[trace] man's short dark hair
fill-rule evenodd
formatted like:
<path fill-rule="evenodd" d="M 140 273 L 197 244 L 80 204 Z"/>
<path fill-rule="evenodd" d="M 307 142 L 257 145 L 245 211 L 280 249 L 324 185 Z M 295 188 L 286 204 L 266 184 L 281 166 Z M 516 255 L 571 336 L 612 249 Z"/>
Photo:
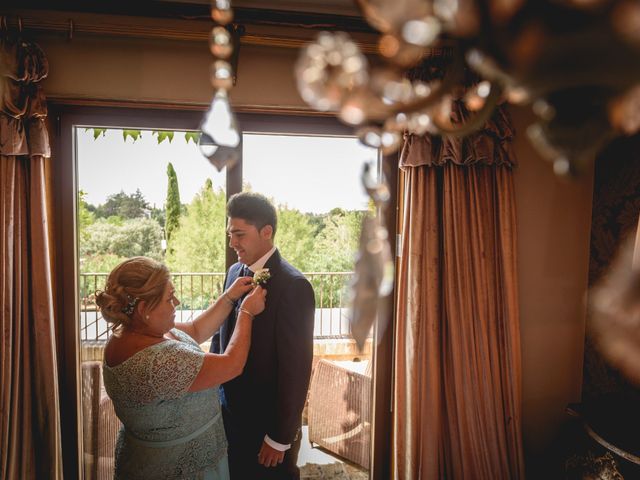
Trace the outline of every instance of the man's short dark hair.
<path fill-rule="evenodd" d="M 231 196 L 227 204 L 227 216 L 231 218 L 239 218 L 261 230 L 264 226 L 269 225 L 272 227 L 274 237 L 277 229 L 277 214 L 275 208 L 268 198 L 261 194 L 252 192 L 241 192 Z"/>

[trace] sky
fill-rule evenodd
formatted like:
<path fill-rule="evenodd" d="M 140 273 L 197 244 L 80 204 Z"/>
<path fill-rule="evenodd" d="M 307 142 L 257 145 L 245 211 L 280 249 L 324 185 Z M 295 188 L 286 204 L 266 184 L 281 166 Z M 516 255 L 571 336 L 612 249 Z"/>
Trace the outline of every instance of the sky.
<path fill-rule="evenodd" d="M 356 138 L 321 137 L 245 134 L 243 138 L 244 146 L 244 182 L 249 183 L 253 191 L 260 192 L 273 199 L 275 203 L 311 213 L 325 213 L 337 207 L 349 210 L 365 210 L 368 199 L 360 183 L 360 173 L 365 162 L 376 161 L 378 151 L 361 145 Z M 77 128 L 77 148 L 79 188 L 86 193 L 86 201 L 94 205 L 103 204 L 109 195 L 123 191 L 129 195 L 139 189 L 150 205 L 162 208 L 166 198 L 167 181 L 166 172 L 168 162 L 172 163 L 177 173 L 181 202 L 187 205 L 202 187 L 207 178 L 211 178 L 215 188 L 224 187 L 226 171 L 218 172 L 200 153 L 194 142 L 187 143 L 183 132 L 176 132 L 172 142 L 166 140 L 159 145 L 151 131 L 142 131 L 142 135 L 134 142 L 131 138 L 123 139 L 122 130 L 111 129 L 94 140 L 93 131 Z"/>

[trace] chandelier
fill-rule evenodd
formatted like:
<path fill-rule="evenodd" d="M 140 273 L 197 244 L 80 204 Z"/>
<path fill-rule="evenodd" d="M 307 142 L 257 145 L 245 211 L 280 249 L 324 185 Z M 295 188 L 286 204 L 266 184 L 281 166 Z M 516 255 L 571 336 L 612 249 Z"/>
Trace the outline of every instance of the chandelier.
<path fill-rule="evenodd" d="M 636 133 L 640 128 L 640 1 L 630 0 L 356 0 L 365 18 L 381 34 L 377 48 L 385 61 L 382 67 L 371 68 L 356 43 L 344 33 L 323 33 L 301 51 L 296 67 L 298 89 L 304 100 L 316 110 L 335 111 L 341 120 L 358 128 L 357 134 L 363 143 L 389 153 L 399 149 L 404 133 L 463 136 L 482 127 L 499 103 L 530 104 L 537 119 L 526 131 L 534 146 L 553 163 L 556 174 L 569 174 L 581 171 L 605 144 L 615 136 Z M 428 60 L 433 52 L 449 51 L 451 62 L 444 77 L 433 81 L 409 80 L 407 70 Z M 460 101 L 473 115 L 460 125 L 451 121 L 452 104 Z M 471 86 L 464 81 L 470 69 L 480 80 Z"/>
<path fill-rule="evenodd" d="M 242 148 L 242 135 L 239 130 L 236 117 L 230 105 L 228 93 L 235 83 L 234 74 L 232 57 L 237 53 L 239 31 L 237 27 L 230 27 L 230 23 L 233 19 L 233 13 L 230 0 L 212 0 L 211 7 L 211 16 L 216 24 L 211 31 L 209 39 L 209 46 L 214 59 L 210 69 L 210 78 L 214 93 L 211 103 L 201 122 L 198 144 L 202 153 L 219 172 L 225 167 L 232 167 L 241 156 Z"/>

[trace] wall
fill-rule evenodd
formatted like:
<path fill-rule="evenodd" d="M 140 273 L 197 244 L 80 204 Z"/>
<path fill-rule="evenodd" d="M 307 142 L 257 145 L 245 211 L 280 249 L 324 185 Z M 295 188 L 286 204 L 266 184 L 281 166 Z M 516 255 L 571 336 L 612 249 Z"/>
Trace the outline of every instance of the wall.
<path fill-rule="evenodd" d="M 213 90 L 209 82 L 209 67 L 213 59 L 206 43 L 118 38 L 107 39 L 95 36 L 76 37 L 72 42 L 59 35 L 49 34 L 38 39 L 48 57 L 50 65 L 50 74 L 43 86 L 49 98 L 58 99 L 82 99 L 125 100 L 149 102 L 166 102 L 189 105 L 206 105 L 211 99 Z M 268 106 L 300 108 L 306 106 L 297 94 L 292 67 L 298 52 L 292 49 L 243 45 L 240 50 L 237 83 L 230 93 L 233 104 L 237 106 Z"/>
<path fill-rule="evenodd" d="M 517 133 L 515 144 L 519 162 L 515 175 L 515 182 L 518 222 L 518 252 L 521 319 L 523 388 L 523 423 L 525 447 L 530 467 L 546 455 L 566 416 L 563 411 L 568 403 L 579 401 L 581 387 L 585 313 L 584 296 L 588 282 L 589 248 L 593 170 L 577 180 L 563 180 L 555 177 L 550 164 L 538 156 L 529 143 L 525 135 L 527 126 L 534 118 L 526 108 L 511 108 L 512 114 Z"/>
<path fill-rule="evenodd" d="M 526 126 L 532 119 L 526 108 L 512 110 L 517 133 L 516 146 L 520 164 L 515 174 L 516 196 L 518 215 L 519 270 L 523 367 L 523 423 L 525 447 L 529 461 L 534 463 L 545 451 L 561 425 L 566 404 L 579 400 L 581 379 L 584 320 L 583 296 L 587 283 L 592 174 L 574 182 L 558 180 L 553 174 L 550 165 L 539 158 L 524 135 Z M 77 37 L 70 42 L 58 35 L 40 36 L 39 41 L 49 58 L 51 73 L 44 86 L 48 96 L 55 99 L 74 98 L 129 100 L 204 105 L 210 100 L 212 90 L 208 82 L 208 69 L 211 58 L 206 45 L 186 42 Z M 264 105 L 299 108 L 304 106 L 295 89 L 292 66 L 298 52 L 293 49 L 243 46 L 240 57 L 238 82 L 231 95 L 235 106 Z"/>

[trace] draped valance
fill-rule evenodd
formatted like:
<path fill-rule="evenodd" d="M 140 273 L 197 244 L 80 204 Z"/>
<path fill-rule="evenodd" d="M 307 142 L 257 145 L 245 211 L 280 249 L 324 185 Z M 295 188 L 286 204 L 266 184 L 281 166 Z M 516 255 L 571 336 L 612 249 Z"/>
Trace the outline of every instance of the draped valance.
<path fill-rule="evenodd" d="M 515 166 L 517 162 L 513 149 L 512 142 L 515 133 L 508 113 L 503 106 L 499 105 L 492 116 L 480 130 L 464 137 L 443 136 L 427 134 L 423 135 L 406 134 L 400 160 L 400 167 L 431 166 L 441 166 L 447 163 L 454 163 L 460 165 L 471 165 L 475 164 Z M 450 65 L 453 54 L 450 49 L 443 49 L 436 52 L 425 59 L 421 65 L 408 72 L 408 79 L 429 82 L 442 79 Z M 452 103 L 451 121 L 455 126 L 465 122 L 475 113 L 468 111 L 462 100 L 458 99 Z M 469 87 L 477 83 L 479 79 L 474 73 L 467 70 L 465 74 L 465 84 Z"/>
<path fill-rule="evenodd" d="M 3 66 L 0 89 L 1 96 L 0 111 L 0 154 L 7 156 L 37 155 L 46 157 L 50 156 L 49 138 L 45 124 L 45 119 L 47 115 L 47 107 L 40 81 L 47 77 L 49 69 L 45 54 L 37 44 L 19 39 L 10 39 L 4 38 L 0 46 L 1 62 Z"/>

